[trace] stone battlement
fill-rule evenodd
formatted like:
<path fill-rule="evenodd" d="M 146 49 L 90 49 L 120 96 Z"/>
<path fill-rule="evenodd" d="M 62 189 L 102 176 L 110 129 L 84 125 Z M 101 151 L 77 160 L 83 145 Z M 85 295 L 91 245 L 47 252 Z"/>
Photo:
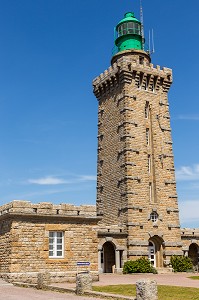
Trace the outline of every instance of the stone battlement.
<path fill-rule="evenodd" d="M 195 236 L 199 237 L 199 228 L 181 228 L 181 234 L 182 238 L 184 236 L 193 236 L 191 237 Z"/>
<path fill-rule="evenodd" d="M 29 201 L 19 200 L 15 200 L 11 202 L 0 207 L 0 216 L 2 216 L 8 214 L 21 214 L 28 215 L 26 214 L 43 215 L 48 215 L 73 216 L 74 216 L 96 217 L 96 206 L 92 205 L 83 205 L 77 206 L 70 204 L 63 204 L 55 205 L 51 203 L 47 202 L 36 203 L 32 203 Z"/>
<path fill-rule="evenodd" d="M 172 69 L 164 67 L 161 68 L 159 65 L 154 66 L 152 63 L 145 62 L 145 61 L 141 64 L 140 65 L 139 61 L 134 61 L 130 56 L 128 57 L 122 57 L 117 60 L 117 62 L 114 62 L 112 66 L 111 66 L 93 80 L 93 85 L 94 87 L 100 83 L 105 82 L 108 78 L 112 77 L 118 73 L 121 69 L 127 69 L 128 71 L 133 70 L 139 71 L 147 74 L 153 72 L 154 75 L 157 76 L 164 78 L 167 76 L 170 76 L 169 81 L 172 81 Z"/>

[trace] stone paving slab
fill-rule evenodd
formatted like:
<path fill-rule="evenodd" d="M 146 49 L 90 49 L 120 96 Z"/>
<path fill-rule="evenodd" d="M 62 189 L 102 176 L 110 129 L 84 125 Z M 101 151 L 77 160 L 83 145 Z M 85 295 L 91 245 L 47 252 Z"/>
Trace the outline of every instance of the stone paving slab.
<path fill-rule="evenodd" d="M 3 286 L 13 286 L 13 284 L 11 283 L 6 282 L 0 278 L 0 287 Z"/>
<path fill-rule="evenodd" d="M 107 285 L 128 284 L 135 284 L 135 282 L 141 278 L 148 278 L 156 280 L 159 285 L 168 285 L 188 287 L 194 287 L 199 288 L 199 280 L 193 280 L 188 278 L 189 276 L 198 275 L 198 274 L 187 274 L 183 273 L 179 274 L 171 273 L 173 274 L 158 274 L 130 275 L 104 274 L 100 274 L 100 281 L 92 284 L 94 285 L 103 286 Z M 27 288 L 17 287 L 0 279 L 0 291 L 1 299 L 6 300 L 29 300 L 27 299 L 36 300 L 96 300 L 100 300 L 100 298 L 94 297 L 79 296 L 72 294 L 55 292 L 53 291 L 47 291 L 39 290 L 31 288 Z M 74 288 L 76 284 L 62 283 L 52 285 L 62 288 Z"/>
<path fill-rule="evenodd" d="M 95 297 L 95 298 L 90 297 L 78 296 L 71 294 L 62 293 L 50 291 L 36 290 L 38 289 L 29 288 L 17 287 L 0 279 L 0 298 L 3 300 L 29 300 L 27 299 L 36 300 L 102 300 L 100 299 Z"/>
<path fill-rule="evenodd" d="M 192 287 L 199 288 L 199 280 L 194 280 L 187 277 L 194 276 L 199 276 L 199 273 L 171 273 L 169 274 L 143 274 L 139 275 L 131 274 L 133 275 L 127 274 L 128 275 L 108 274 L 102 274 L 101 273 L 99 282 L 92 283 L 94 284 L 92 285 L 101 286 L 109 285 L 126 284 L 135 284 L 137 280 L 139 280 L 145 278 L 156 280 L 157 284 L 160 285 L 180 286 L 185 287 Z"/>

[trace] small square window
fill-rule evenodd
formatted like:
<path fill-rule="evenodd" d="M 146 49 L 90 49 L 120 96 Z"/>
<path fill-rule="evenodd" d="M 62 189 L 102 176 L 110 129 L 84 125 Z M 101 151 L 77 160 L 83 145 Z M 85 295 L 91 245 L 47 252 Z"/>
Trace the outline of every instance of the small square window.
<path fill-rule="evenodd" d="M 152 212 L 150 215 L 150 219 L 154 224 L 158 219 L 158 214 L 156 212 Z"/>

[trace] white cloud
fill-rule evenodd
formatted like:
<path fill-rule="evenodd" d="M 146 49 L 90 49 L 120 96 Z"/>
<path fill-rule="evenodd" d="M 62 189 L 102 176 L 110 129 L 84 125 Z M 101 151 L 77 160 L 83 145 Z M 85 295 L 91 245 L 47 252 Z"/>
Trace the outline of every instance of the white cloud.
<path fill-rule="evenodd" d="M 83 181 L 96 181 L 97 177 L 92 175 L 82 175 L 81 177 L 80 175 L 80 180 Z"/>
<path fill-rule="evenodd" d="M 194 121 L 199 121 L 199 115 L 180 115 L 176 117 L 177 120 L 181 120 Z"/>
<path fill-rule="evenodd" d="M 54 185 L 69 184 L 73 184 L 82 182 L 95 181 L 96 181 L 96 176 L 90 175 L 81 175 L 79 176 L 75 176 L 69 179 L 69 180 L 61 178 L 54 176 L 49 176 L 33 179 L 28 179 L 28 181 L 26 181 L 30 184 L 45 185 Z"/>
<path fill-rule="evenodd" d="M 189 180 L 190 181 L 199 180 L 199 164 L 196 164 L 191 167 L 189 166 L 183 166 L 180 168 L 176 170 L 176 179 L 179 181 Z"/>
<path fill-rule="evenodd" d="M 68 181 L 60 178 L 57 178 L 52 176 L 48 176 L 46 177 L 35 179 L 28 179 L 28 183 L 42 185 L 57 185 L 69 183 Z"/>
<path fill-rule="evenodd" d="M 181 222 L 186 222 L 193 223 L 193 224 L 197 222 L 198 224 L 199 222 L 199 200 L 194 201 L 192 200 L 188 201 L 180 201 L 179 204 L 180 212 L 180 216 Z"/>

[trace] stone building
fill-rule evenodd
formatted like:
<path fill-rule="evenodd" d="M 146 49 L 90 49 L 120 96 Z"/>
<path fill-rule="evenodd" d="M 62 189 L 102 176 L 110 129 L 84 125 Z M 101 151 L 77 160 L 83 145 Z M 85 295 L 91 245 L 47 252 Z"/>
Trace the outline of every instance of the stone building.
<path fill-rule="evenodd" d="M 77 262 L 90 262 L 89 270 L 96 280 L 99 272 L 121 272 L 123 263 L 130 259 L 134 260 L 142 256 L 148 257 L 152 265 L 161 270 L 165 269 L 169 264 L 172 255 L 185 255 L 191 257 L 196 266 L 198 262 L 199 242 L 199 229 L 180 229 L 178 203 L 177 196 L 168 99 L 168 92 L 172 82 L 172 70 L 166 67 L 154 66 L 151 62 L 150 52 L 144 48 L 143 28 L 141 23 L 135 18 L 133 13 L 127 13 L 123 19 L 116 25 L 115 40 L 115 47 L 110 67 L 93 81 L 94 93 L 99 102 L 98 119 L 98 151 L 97 174 L 97 197 L 96 206 L 76 206 L 68 204 L 54 205 L 50 203 L 32 204 L 26 201 L 14 201 L 0 207 L 0 276 L 11 280 L 36 282 L 38 273 L 47 272 L 53 281 L 73 280 L 77 271 Z"/>
<path fill-rule="evenodd" d="M 172 255 L 190 255 L 196 264 L 198 253 L 198 232 L 196 232 L 197 237 L 193 239 L 191 249 L 186 229 L 181 238 L 173 153 L 168 98 L 168 92 L 172 83 L 172 70 L 166 67 L 154 66 L 151 62 L 150 52 L 145 49 L 143 33 L 143 27 L 140 21 L 136 19 L 133 13 L 126 13 L 124 17 L 117 25 L 115 31 L 115 47 L 110 67 L 93 81 L 94 93 L 99 103 L 98 118 L 98 157 L 97 180 L 97 215 L 102 217 L 98 233 L 99 241 L 99 270 L 106 272 L 110 272 L 112 264 L 116 266 L 116 271 L 120 273 L 123 261 L 130 259 L 135 259 L 141 256 L 149 257 L 152 265 L 159 269 L 166 267 L 169 263 Z"/>
<path fill-rule="evenodd" d="M 0 208 L 0 273 L 3 278 L 12 281 L 24 281 L 36 284 L 38 273 L 47 271 L 52 281 L 74 281 L 77 271 L 77 262 L 90 262 L 89 270 L 94 279 L 98 280 L 98 265 L 97 254 L 98 240 L 96 230 L 96 226 L 99 220 L 96 216 L 95 206 L 76 206 L 68 204 L 54 205 L 50 203 L 46 203 L 32 204 L 27 201 L 14 201 L 5 205 Z"/>

